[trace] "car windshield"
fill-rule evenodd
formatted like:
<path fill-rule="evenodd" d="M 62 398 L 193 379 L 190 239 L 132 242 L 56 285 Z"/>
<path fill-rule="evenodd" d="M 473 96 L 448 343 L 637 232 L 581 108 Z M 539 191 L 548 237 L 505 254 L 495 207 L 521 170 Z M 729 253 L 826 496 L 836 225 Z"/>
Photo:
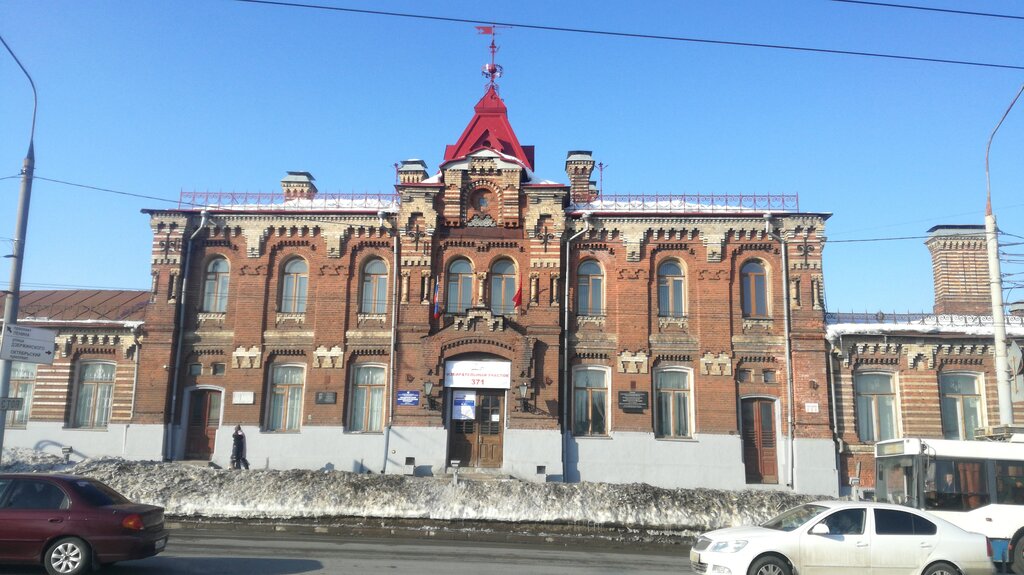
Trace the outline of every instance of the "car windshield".
<path fill-rule="evenodd" d="M 784 531 L 788 532 L 796 529 L 828 508 L 822 505 L 806 504 L 788 510 L 761 525 L 763 527 L 770 529 Z"/>
<path fill-rule="evenodd" d="M 100 482 L 92 480 L 80 479 L 72 482 L 72 484 L 77 493 L 91 504 L 95 506 L 105 506 L 131 503 L 132 502 L 110 487 Z"/>

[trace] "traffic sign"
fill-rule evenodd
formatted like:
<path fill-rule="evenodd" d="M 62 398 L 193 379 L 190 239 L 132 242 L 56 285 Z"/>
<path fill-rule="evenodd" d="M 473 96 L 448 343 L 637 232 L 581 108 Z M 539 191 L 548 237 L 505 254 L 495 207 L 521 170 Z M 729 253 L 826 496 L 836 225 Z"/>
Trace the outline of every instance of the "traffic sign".
<path fill-rule="evenodd" d="M 17 411 L 22 409 L 23 405 L 24 399 L 20 397 L 14 398 L 0 398 L 0 411 L 8 410 L 9 411 Z"/>
<path fill-rule="evenodd" d="M 4 326 L 2 337 L 0 341 L 0 359 L 41 364 L 52 364 L 54 359 L 54 352 L 56 331 L 13 324 Z"/>

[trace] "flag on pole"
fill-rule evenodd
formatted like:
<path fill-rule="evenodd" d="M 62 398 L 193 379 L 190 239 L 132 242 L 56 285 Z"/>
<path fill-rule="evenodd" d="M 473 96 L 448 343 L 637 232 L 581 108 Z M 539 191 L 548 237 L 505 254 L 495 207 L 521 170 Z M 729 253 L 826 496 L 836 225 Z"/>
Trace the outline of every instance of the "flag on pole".
<path fill-rule="evenodd" d="M 520 278 L 518 289 L 514 296 L 512 300 L 514 305 L 514 309 L 522 307 L 522 283 Z"/>
<path fill-rule="evenodd" d="M 439 299 L 439 277 L 435 279 L 435 284 L 433 296 L 433 318 L 436 319 L 440 318 L 441 314 L 441 309 Z"/>
<path fill-rule="evenodd" d="M 475 26 L 475 27 L 479 32 L 479 34 L 484 34 L 488 35 L 493 34 L 493 31 L 494 27 L 492 26 Z"/>

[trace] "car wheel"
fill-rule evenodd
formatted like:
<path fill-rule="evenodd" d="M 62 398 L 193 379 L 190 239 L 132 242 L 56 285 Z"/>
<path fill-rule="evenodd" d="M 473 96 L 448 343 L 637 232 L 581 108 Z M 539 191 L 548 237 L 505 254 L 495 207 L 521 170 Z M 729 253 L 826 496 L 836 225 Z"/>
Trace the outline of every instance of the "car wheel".
<path fill-rule="evenodd" d="M 960 575 L 960 571 L 953 565 L 945 562 L 939 562 L 930 566 L 924 571 L 923 575 Z"/>
<path fill-rule="evenodd" d="M 70 537 L 57 540 L 48 548 L 44 557 L 44 567 L 49 575 L 80 575 L 91 568 L 91 552 L 88 544 L 77 538 Z"/>
<path fill-rule="evenodd" d="M 753 562 L 748 570 L 748 575 L 792 575 L 789 564 L 782 558 L 775 556 L 764 556 Z"/>

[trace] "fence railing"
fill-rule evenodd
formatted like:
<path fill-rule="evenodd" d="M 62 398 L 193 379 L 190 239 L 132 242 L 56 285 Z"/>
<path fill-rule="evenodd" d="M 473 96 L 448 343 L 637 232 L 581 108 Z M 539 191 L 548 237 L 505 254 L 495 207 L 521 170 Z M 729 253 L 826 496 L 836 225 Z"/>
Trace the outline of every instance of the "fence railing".
<path fill-rule="evenodd" d="M 577 203 L 575 207 L 582 210 L 591 209 L 599 210 L 608 209 L 624 211 L 657 212 L 661 211 L 684 212 L 707 212 L 744 210 L 755 211 L 782 211 L 799 212 L 799 196 L 795 194 L 756 195 L 740 194 L 600 194 L 594 201 L 584 204 Z"/>
<path fill-rule="evenodd" d="M 965 327 L 984 327 L 992 325 L 993 319 L 991 315 L 966 315 L 919 313 L 888 313 L 880 312 L 826 312 L 825 319 L 827 324 L 854 323 L 867 324 L 871 323 L 894 324 L 903 324 L 929 326 Z M 1024 326 L 1024 317 L 1011 315 L 1006 315 L 1005 319 L 1006 325 L 1017 326 Z"/>
<path fill-rule="evenodd" d="M 178 209 L 184 209 L 209 207 L 259 209 L 263 208 L 282 209 L 314 209 L 318 208 L 359 209 L 388 209 L 398 205 L 399 197 L 393 193 L 317 193 L 313 199 L 288 199 L 280 192 L 210 192 L 180 191 Z"/>

